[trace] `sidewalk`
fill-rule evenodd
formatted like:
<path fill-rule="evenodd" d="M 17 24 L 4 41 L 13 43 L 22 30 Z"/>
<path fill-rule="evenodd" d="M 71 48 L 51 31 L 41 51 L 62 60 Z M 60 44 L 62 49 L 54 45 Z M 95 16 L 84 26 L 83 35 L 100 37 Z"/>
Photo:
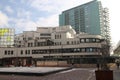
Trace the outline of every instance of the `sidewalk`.
<path fill-rule="evenodd" d="M 120 69 L 118 70 L 114 70 L 113 73 L 113 80 L 120 80 Z"/>
<path fill-rule="evenodd" d="M 53 74 L 42 76 L 25 76 L 23 75 L 24 76 L 20 75 L 0 75 L 0 80 L 95 80 L 95 74 L 94 73 L 95 69 L 83 68 L 73 68 L 73 69 L 61 72 L 60 72 Z M 53 68 L 54 70 L 54 67 Z"/>

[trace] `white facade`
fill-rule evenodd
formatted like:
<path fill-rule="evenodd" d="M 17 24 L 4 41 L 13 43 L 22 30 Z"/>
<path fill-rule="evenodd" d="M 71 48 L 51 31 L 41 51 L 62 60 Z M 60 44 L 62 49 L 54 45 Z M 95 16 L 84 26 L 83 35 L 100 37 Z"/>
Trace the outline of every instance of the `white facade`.
<path fill-rule="evenodd" d="M 64 55 L 100 55 L 103 53 L 100 53 L 99 49 L 101 48 L 102 43 L 99 41 L 102 39 L 101 36 L 95 35 L 90 35 L 83 33 L 84 34 L 80 33 L 82 34 L 76 34 L 74 30 L 73 30 L 71 26 L 66 26 L 62 27 L 38 27 L 36 31 L 24 31 L 24 32 L 20 34 L 15 36 L 15 47 L 13 48 L 0 48 L 1 50 L 1 58 L 8 57 L 24 57 L 22 56 L 26 57 L 29 56 L 36 58 L 43 57 L 46 55 L 46 57 L 47 55 L 48 57 L 49 53 L 39 54 L 32 54 L 32 50 L 42 49 L 40 50 L 49 49 L 57 49 L 66 48 L 64 49 L 71 48 L 75 48 L 76 51 L 79 47 L 80 48 L 97 48 L 95 49 L 99 51 L 93 52 L 88 52 L 88 53 L 84 51 L 84 49 L 83 50 L 83 52 L 79 53 L 80 52 L 71 54 L 67 53 L 66 54 L 62 53 Z M 11 55 L 5 55 L 5 50 L 9 51 L 13 51 L 15 52 Z M 30 51 L 29 55 L 25 54 L 26 49 L 27 50 L 31 50 Z M 55 54 L 51 54 L 50 55 L 62 55 L 59 53 L 53 53 Z M 47 43 L 47 40 L 51 41 L 50 42 L 50 44 Z M 21 50 L 23 50 L 23 54 L 21 54 Z M 92 42 L 89 41 L 91 40 Z"/>
<path fill-rule="evenodd" d="M 89 35 L 84 33 L 78 34 L 73 30 L 71 26 L 67 25 L 69 26 L 59 27 L 38 27 L 36 31 L 24 31 L 24 32 L 20 34 L 15 36 L 15 47 L 13 48 L 0 48 L 0 58 L 27 58 L 27 57 L 35 59 L 43 58 L 47 58 L 50 57 L 54 58 L 67 57 L 65 58 L 74 57 L 89 56 L 101 56 L 102 54 L 102 52 L 100 51 L 102 47 L 105 43 L 102 42 L 101 40 L 102 40 L 101 36 L 97 35 Z M 12 62 L 11 63 L 12 65 Z"/>

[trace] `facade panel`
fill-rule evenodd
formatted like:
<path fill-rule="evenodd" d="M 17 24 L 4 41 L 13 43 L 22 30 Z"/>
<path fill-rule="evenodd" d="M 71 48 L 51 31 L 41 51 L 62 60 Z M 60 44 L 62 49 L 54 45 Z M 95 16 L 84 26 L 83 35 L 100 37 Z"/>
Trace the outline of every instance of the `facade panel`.
<path fill-rule="evenodd" d="M 8 28 L 0 28 L 0 47 L 13 47 L 14 43 L 14 29 Z"/>

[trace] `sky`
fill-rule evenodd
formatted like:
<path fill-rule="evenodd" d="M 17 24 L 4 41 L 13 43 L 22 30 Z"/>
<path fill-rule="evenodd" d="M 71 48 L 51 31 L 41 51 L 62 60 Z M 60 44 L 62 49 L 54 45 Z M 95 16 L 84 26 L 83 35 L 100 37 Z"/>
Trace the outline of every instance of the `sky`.
<path fill-rule="evenodd" d="M 63 11 L 71 8 L 85 3 L 90 1 L 92 0 L 0 0 L 0 28 L 14 28 L 16 32 L 15 32 L 16 34 L 21 33 L 24 31 L 31 31 L 36 30 L 36 27 L 47 27 L 58 26 L 59 24 L 59 14 Z M 120 39 L 120 37 L 118 36 L 120 33 L 119 27 L 120 9 L 120 0 L 98 0 L 102 2 L 103 7 L 107 7 L 109 9 L 110 27 L 112 42 L 115 46 L 117 44 Z"/>

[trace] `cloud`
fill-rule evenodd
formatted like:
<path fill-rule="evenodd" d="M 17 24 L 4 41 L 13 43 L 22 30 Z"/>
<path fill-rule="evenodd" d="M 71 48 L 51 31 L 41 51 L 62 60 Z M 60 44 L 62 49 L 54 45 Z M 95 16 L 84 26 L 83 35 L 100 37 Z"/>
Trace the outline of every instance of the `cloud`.
<path fill-rule="evenodd" d="M 13 13 L 14 12 L 10 6 L 6 6 L 5 8 L 5 12 L 6 11 L 9 13 Z"/>
<path fill-rule="evenodd" d="M 66 1 L 56 0 L 58 1 L 54 0 L 50 1 L 51 0 L 32 0 L 29 2 L 27 2 L 31 4 L 29 5 L 37 9 L 38 10 L 42 11 L 53 12 L 51 15 L 47 16 L 38 17 L 37 20 L 38 21 L 32 21 L 30 17 L 31 17 L 32 12 L 28 11 L 24 10 L 26 9 L 18 8 L 17 13 L 17 18 L 11 18 L 11 20 L 9 20 L 15 24 L 16 32 L 18 33 L 23 31 L 27 31 L 36 30 L 36 27 L 51 27 L 58 26 L 58 24 L 59 20 L 58 22 L 59 12 L 60 14 L 61 10 L 71 8 L 69 7 L 76 6 L 77 3 L 79 6 L 79 1 L 77 0 L 72 0 L 70 1 L 66 0 L 68 1 L 64 0 Z M 83 1 L 85 0 L 81 0 Z"/>
<path fill-rule="evenodd" d="M 16 25 L 14 25 L 16 29 L 17 34 L 18 33 L 21 33 L 23 31 L 31 31 L 36 30 L 37 25 L 36 24 L 35 22 L 28 20 L 20 18 L 22 19 L 19 19 L 11 18 L 10 20 Z"/>
<path fill-rule="evenodd" d="M 7 0 L 11 3 L 16 4 L 16 1 L 14 0 Z"/>
<path fill-rule="evenodd" d="M 36 27 L 53 27 L 58 26 L 58 15 L 51 15 L 51 16 L 44 18 L 46 17 L 39 17 L 37 21 L 33 21 L 28 19 L 22 18 L 10 18 L 10 21 L 13 23 L 16 30 L 17 35 L 18 33 L 22 33 L 24 31 L 34 31 L 38 28 Z"/>
<path fill-rule="evenodd" d="M 17 17 L 19 18 L 23 18 L 30 19 L 31 14 L 33 13 L 29 11 L 24 10 L 26 9 L 19 8 L 17 11 Z"/>
<path fill-rule="evenodd" d="M 40 17 L 36 23 L 40 26 L 44 27 L 45 26 L 49 26 L 47 27 L 51 26 L 50 27 L 54 26 L 58 26 L 58 15 L 54 14 L 55 15 L 52 15 L 48 17 Z"/>
<path fill-rule="evenodd" d="M 35 8 L 41 11 L 54 12 L 58 13 L 57 12 L 59 13 L 61 10 L 65 10 L 76 6 L 77 5 L 81 5 L 79 4 L 85 3 L 85 0 L 32 0 L 29 2 L 31 7 Z M 87 0 L 89 1 L 91 0 Z"/>
<path fill-rule="evenodd" d="M 25 1 L 27 0 L 20 0 L 22 4 L 27 3 Z"/>
<path fill-rule="evenodd" d="M 8 16 L 0 11 L 0 26 L 7 26 L 8 24 Z"/>

